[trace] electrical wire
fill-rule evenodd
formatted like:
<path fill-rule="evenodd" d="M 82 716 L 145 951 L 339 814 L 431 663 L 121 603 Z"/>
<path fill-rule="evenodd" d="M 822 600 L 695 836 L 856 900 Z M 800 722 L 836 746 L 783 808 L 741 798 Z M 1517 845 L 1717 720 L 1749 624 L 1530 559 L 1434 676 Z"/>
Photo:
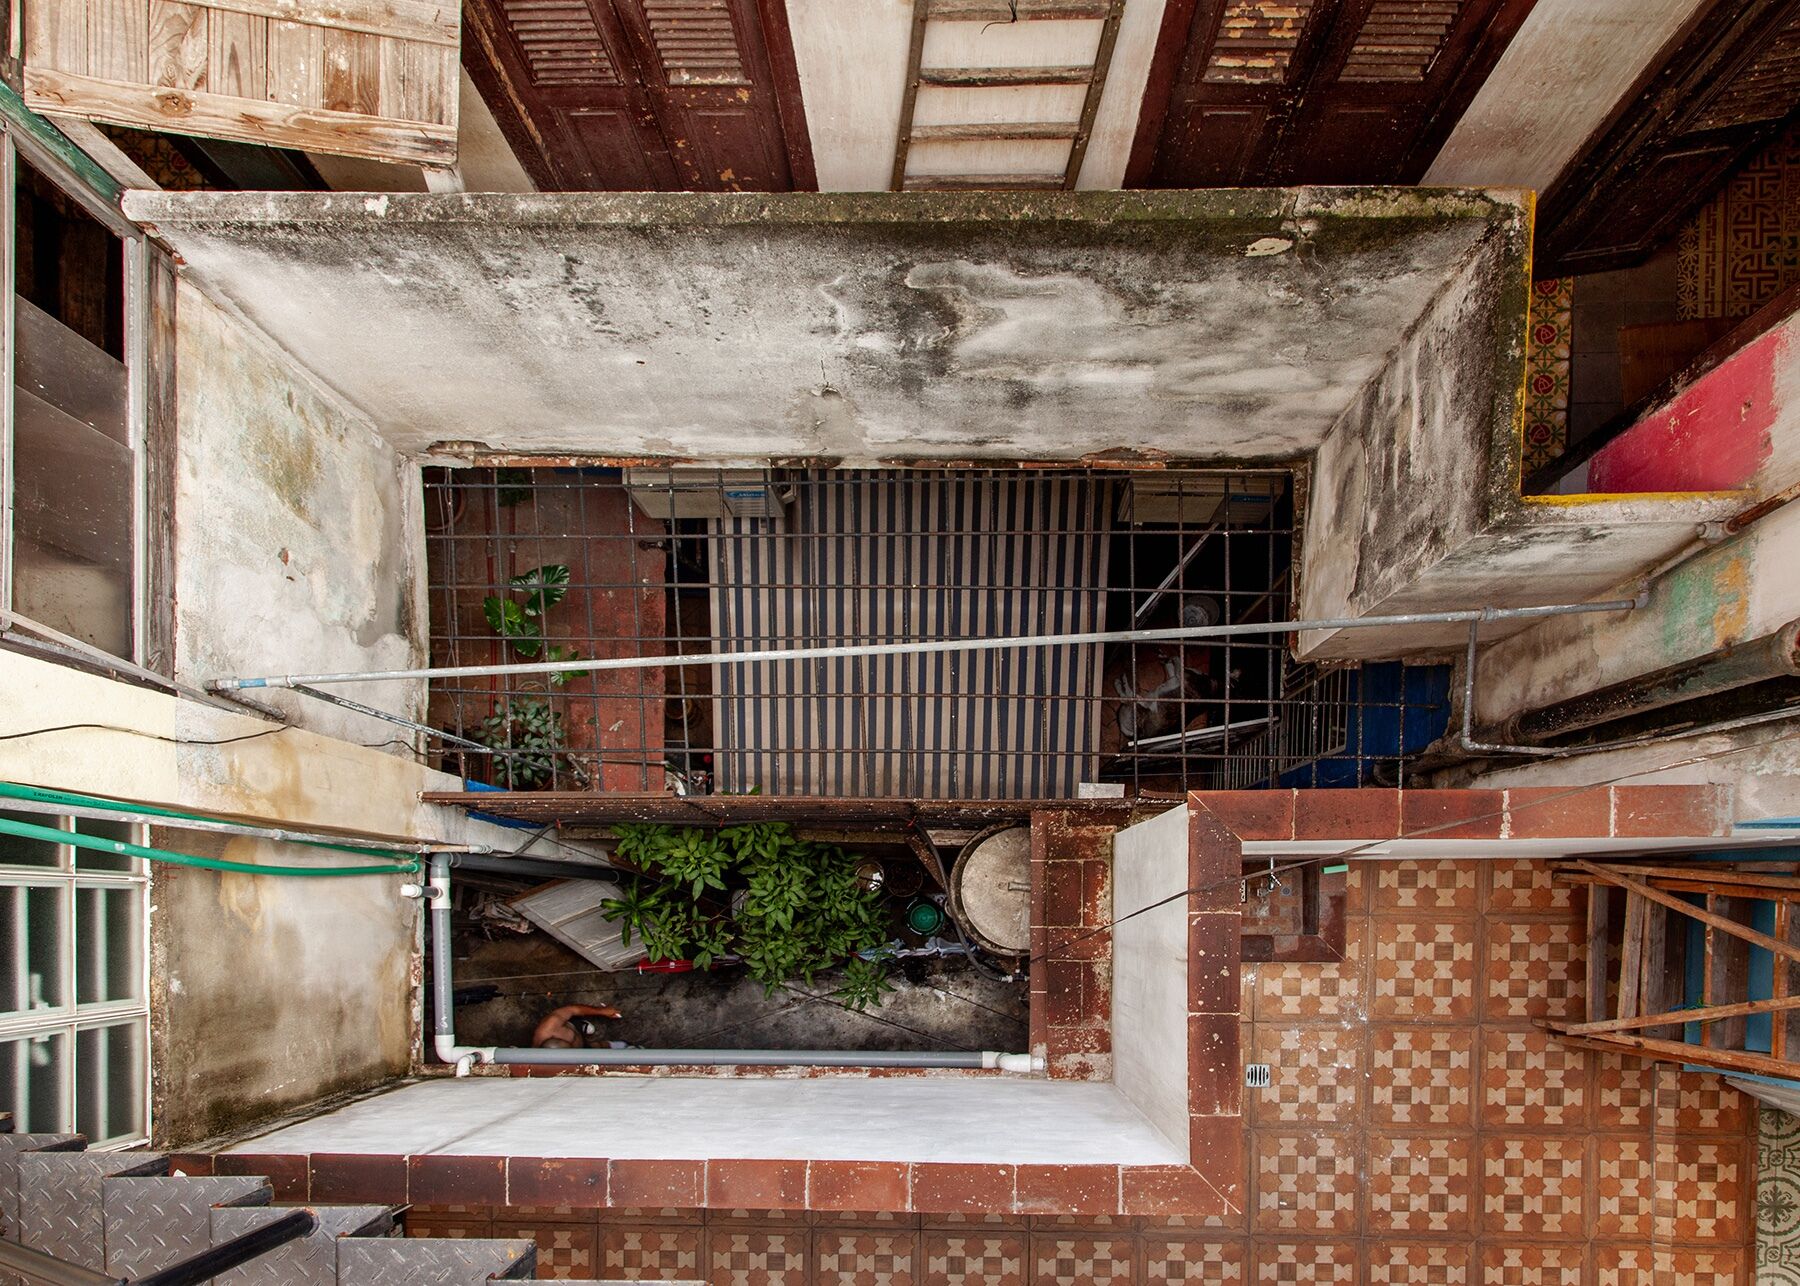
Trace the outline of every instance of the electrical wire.
<path fill-rule="evenodd" d="M 171 744 L 184 745 L 217 746 L 252 740 L 292 730 L 290 726 L 284 725 L 243 735 L 219 739 L 201 739 L 173 737 L 119 725 L 86 722 L 60 725 L 0 735 L 1 742 L 65 731 L 88 729 L 116 731 Z"/>
<path fill-rule="evenodd" d="M 1502 817 L 1509 811 L 1516 812 L 1550 803 L 1586 791 L 1605 788 L 1633 778 L 1647 776 L 1720 759 L 1800 738 L 1799 730 L 1750 744 L 1703 754 L 1560 790 L 1548 795 L 1521 802 L 1514 806 L 1404 832 L 1396 837 L 1372 840 L 1332 853 L 1312 856 L 1247 875 L 1240 874 L 1207 884 L 1184 889 L 1052 945 L 1043 954 L 1030 956 L 1023 964 L 1043 963 L 1060 951 L 1107 932 L 1118 925 L 1182 899 L 1244 883 L 1249 879 L 1348 860 L 1360 854 L 1401 840 L 1420 838 L 1480 821 Z"/>

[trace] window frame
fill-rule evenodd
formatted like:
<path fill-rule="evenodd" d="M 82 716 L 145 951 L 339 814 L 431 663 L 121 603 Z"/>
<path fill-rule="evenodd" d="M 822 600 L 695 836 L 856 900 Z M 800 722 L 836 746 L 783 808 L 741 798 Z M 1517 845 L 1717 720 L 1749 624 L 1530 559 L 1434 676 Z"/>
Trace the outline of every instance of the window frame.
<path fill-rule="evenodd" d="M 61 1087 L 65 1116 L 49 1128 L 61 1133 L 76 1133 L 84 1100 L 79 1044 L 81 1032 L 129 1024 L 135 1026 L 138 1040 L 133 1079 L 142 1108 L 137 1131 L 88 1141 L 94 1150 L 124 1149 L 146 1143 L 150 1137 L 153 1111 L 150 1012 L 150 863 L 133 857 L 125 870 L 83 869 L 80 848 L 58 843 L 55 866 L 0 863 L 0 889 L 52 888 L 61 890 L 59 963 L 64 975 L 62 1004 L 0 1015 L 0 1044 L 25 1039 L 60 1036 L 66 1041 L 65 1068 Z M 136 939 L 132 963 L 137 999 L 81 1002 L 79 976 L 81 947 L 79 894 L 86 889 L 123 889 L 135 892 L 136 904 L 131 922 Z M 65 815 L 31 815 L 31 823 L 73 833 L 79 832 L 81 820 Z M 145 844 L 148 828 L 139 824 L 125 824 L 130 843 Z M 9 954 L 0 964 L 11 969 L 14 958 Z M 23 950 L 24 941 L 12 943 L 12 951 Z M 43 1129 L 45 1124 L 33 1121 L 32 1129 Z"/>
<path fill-rule="evenodd" d="M 64 162 L 10 120 L 0 116 L 0 290 L 0 369 L 4 378 L 4 396 L 0 396 L 0 634 L 17 630 L 103 661 L 120 661 L 141 669 L 146 656 L 148 548 L 148 378 L 150 318 L 149 251 L 142 230 L 125 218 L 117 207 L 91 190 Z M 131 644 L 128 655 L 117 655 L 33 620 L 13 610 L 15 534 L 13 488 L 16 351 L 16 213 L 18 164 L 21 158 L 121 241 L 124 264 L 124 363 L 126 374 L 126 422 L 131 454 L 131 586 L 128 609 Z"/>

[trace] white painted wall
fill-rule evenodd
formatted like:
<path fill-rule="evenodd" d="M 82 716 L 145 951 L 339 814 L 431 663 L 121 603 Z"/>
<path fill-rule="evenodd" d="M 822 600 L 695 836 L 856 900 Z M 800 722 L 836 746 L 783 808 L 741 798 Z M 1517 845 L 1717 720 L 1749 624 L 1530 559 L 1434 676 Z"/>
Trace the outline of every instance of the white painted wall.
<path fill-rule="evenodd" d="M 1518 186 L 1543 191 L 1557 178 L 1687 20 L 1702 7 L 1702 0 L 1539 0 L 1423 178 L 1426 186 Z"/>
<path fill-rule="evenodd" d="M 1188 900 L 1181 898 L 1116 926 L 1113 932 L 1112 1029 L 1114 1085 L 1185 1158 L 1189 1139 L 1189 1092 L 1187 1047 L 1188 969 Z M 1114 908 L 1147 907 L 1188 887 L 1189 809 L 1184 805 L 1115 834 L 1113 854 Z"/>
<path fill-rule="evenodd" d="M 915 1077 L 591 1077 L 442 1079 L 411 1085 L 245 1142 L 236 1149 L 252 1153 L 432 1154 L 681 1159 L 758 1158 L 1007 1164 L 1180 1165 L 1188 1161 L 1185 1143 L 1178 1151 L 1108 1084 L 1015 1077 L 972 1077 L 953 1075 Z M 996 1209 L 1010 1205 L 1011 1193 L 996 1193 Z"/>

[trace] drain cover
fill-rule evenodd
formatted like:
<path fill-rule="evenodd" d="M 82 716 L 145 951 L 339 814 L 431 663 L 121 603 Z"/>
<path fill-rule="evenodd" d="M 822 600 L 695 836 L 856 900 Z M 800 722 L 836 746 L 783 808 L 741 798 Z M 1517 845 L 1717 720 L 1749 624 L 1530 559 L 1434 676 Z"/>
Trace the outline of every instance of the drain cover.
<path fill-rule="evenodd" d="M 1269 1064 L 1259 1063 L 1253 1063 L 1246 1066 L 1245 1075 L 1245 1086 L 1252 1088 L 1267 1088 L 1271 1083 L 1271 1068 Z"/>

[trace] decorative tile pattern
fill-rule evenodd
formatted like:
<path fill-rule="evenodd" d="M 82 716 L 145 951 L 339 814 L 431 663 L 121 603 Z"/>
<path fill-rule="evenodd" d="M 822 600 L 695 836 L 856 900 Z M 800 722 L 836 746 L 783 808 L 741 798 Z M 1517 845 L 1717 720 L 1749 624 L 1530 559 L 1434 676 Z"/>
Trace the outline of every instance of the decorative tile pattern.
<path fill-rule="evenodd" d="M 1360 1253 L 1356 1243 L 1324 1242 L 1306 1242 L 1302 1243 L 1267 1241 L 1258 1244 L 1255 1251 L 1254 1281 L 1260 1286 L 1338 1286 L 1357 1282 Z"/>
<path fill-rule="evenodd" d="M 1271 1085 L 1246 1096 L 1258 1125 L 1293 1123 L 1354 1124 L 1362 1075 L 1362 1028 L 1332 1024 L 1320 1026 L 1265 1027 L 1253 1034 L 1254 1061 L 1271 1065 Z"/>
<path fill-rule="evenodd" d="M 1265 963 L 1257 967 L 1259 984 L 1256 1014 L 1258 1021 L 1303 1020 L 1354 1020 L 1362 1017 L 1362 999 L 1359 972 L 1356 968 L 1319 964 Z"/>
<path fill-rule="evenodd" d="M 1800 277 L 1800 126 L 1790 126 L 1742 169 L 1683 228 L 1677 240 L 1677 310 L 1682 318 L 1746 317 Z"/>
<path fill-rule="evenodd" d="M 815 1286 L 914 1286 L 916 1279 L 917 1235 L 910 1232 L 818 1230 L 813 1235 L 813 1266 Z"/>
<path fill-rule="evenodd" d="M 1067 1237 L 1034 1233 L 1030 1239 L 1034 1286 L 1105 1286 L 1111 1283 L 1128 1283 L 1132 1277 L 1135 1247 L 1130 1238 Z"/>
<path fill-rule="evenodd" d="M 1656 1187 L 1652 1145 L 1649 1139 L 1603 1135 L 1595 1137 L 1593 1158 L 1594 1190 L 1593 1232 L 1596 1237 L 1647 1240 L 1655 1233 Z"/>
<path fill-rule="evenodd" d="M 710 1243 L 711 1282 L 716 1286 L 807 1286 L 807 1230 L 737 1230 L 725 1228 L 712 1231 Z"/>
<path fill-rule="evenodd" d="M 1584 1271 L 1585 1249 L 1579 1246 L 1512 1244 L 1488 1246 L 1483 1252 L 1482 1281 L 1485 1286 L 1582 1286 Z"/>
<path fill-rule="evenodd" d="M 1358 1194 L 1358 1151 L 1354 1138 L 1327 1133 L 1286 1134 L 1257 1131 L 1256 1136 L 1256 1188 L 1255 1227 L 1264 1231 L 1354 1232 Z"/>
<path fill-rule="evenodd" d="M 1643 1129 L 1649 1127 L 1655 1108 L 1656 1086 L 1656 1065 L 1647 1061 L 1608 1053 L 1600 1055 L 1594 1060 L 1595 1094 L 1595 1124 L 1598 1129 Z"/>
<path fill-rule="evenodd" d="M 1573 1128 L 1585 1125 L 1588 1101 L 1589 1057 L 1539 1030 L 1489 1029 L 1483 1032 L 1482 1113 L 1485 1128 L 1502 1130 L 1524 1128 Z"/>
<path fill-rule="evenodd" d="M 1383 863 L 1376 869 L 1374 877 L 1374 906 L 1377 912 L 1388 911 L 1445 913 L 1475 912 L 1477 904 L 1477 886 L 1480 864 L 1466 861 L 1420 861 L 1403 863 Z"/>
<path fill-rule="evenodd" d="M 1573 277 L 1537 280 L 1531 290 L 1527 336 L 1526 408 L 1523 446 L 1524 472 L 1528 474 L 1562 454 L 1566 444 L 1570 381 Z"/>
<path fill-rule="evenodd" d="M 1376 1136 L 1369 1139 L 1367 1172 L 1368 1228 L 1372 1234 L 1421 1234 L 1470 1233 L 1473 1229 L 1471 1190 L 1473 1144 L 1467 1137 Z"/>
<path fill-rule="evenodd" d="M 1760 1286 L 1800 1286 L 1800 1118 L 1764 1105 L 1758 1109 L 1756 1217 L 1755 1239 L 1757 1280 Z"/>
<path fill-rule="evenodd" d="M 1749 1193 L 1745 1143 L 1738 1139 L 1677 1138 L 1656 1140 L 1655 1167 L 1658 1228 L 1664 1236 L 1697 1243 L 1716 1243 L 1742 1239 Z"/>
<path fill-rule="evenodd" d="M 537 1273 L 540 1278 L 587 1280 L 594 1279 L 600 1270 L 596 1227 L 590 1224 L 514 1223 L 497 1220 L 490 1235 L 497 1238 L 533 1240 L 538 1246 Z"/>
<path fill-rule="evenodd" d="M 1486 1235 L 1497 1238 L 1536 1237 L 1572 1237 L 1584 1235 L 1583 1140 L 1555 1137 L 1491 1137 L 1484 1139 L 1482 1192 Z"/>
<path fill-rule="evenodd" d="M 1656 1129 L 1667 1132 L 1743 1134 L 1747 1128 L 1750 1106 L 1748 1098 L 1717 1074 L 1687 1071 L 1677 1067 L 1662 1065 L 1655 1068 Z"/>
<path fill-rule="evenodd" d="M 1400 1126 L 1428 1128 L 1470 1124 L 1474 1083 L 1474 1029 L 1466 1027 L 1412 1027 L 1394 1026 L 1375 1029 L 1371 1057 L 1369 1127 Z"/>
<path fill-rule="evenodd" d="M 928 1234 L 924 1243 L 924 1279 L 928 1286 L 1025 1286 L 1028 1280 L 1027 1249 L 1024 1238 L 1016 1235 L 957 1234 Z"/>
<path fill-rule="evenodd" d="M 1525 859 L 1484 863 L 1488 876 L 1484 909 L 1496 914 L 1554 912 L 1566 915 L 1576 908 L 1578 888 L 1566 880 L 1555 879 L 1547 862 Z"/>
<path fill-rule="evenodd" d="M 1371 1245 L 1368 1254 L 1368 1281 L 1371 1286 L 1471 1286 L 1473 1275 L 1471 1266 L 1472 1248 L 1467 1244 L 1430 1244 L 1409 1242 Z"/>
<path fill-rule="evenodd" d="M 1451 921 L 1405 920 L 1378 917 L 1375 922 L 1372 1016 L 1381 1019 L 1422 1022 L 1469 1018 L 1473 1014 L 1476 961 L 1476 943 L 1470 925 Z"/>
<path fill-rule="evenodd" d="M 1146 1286 L 1162 1286 L 1167 1283 L 1181 1283 L 1185 1286 L 1243 1286 L 1246 1280 L 1248 1249 L 1243 1242 L 1165 1237 L 1147 1233 L 1142 1240 L 1142 1270 L 1139 1280 Z"/>
<path fill-rule="evenodd" d="M 1493 1022 L 1523 1022 L 1548 1018 L 1580 1021 L 1584 1010 L 1582 994 L 1585 984 L 1585 945 L 1581 940 L 1585 930 L 1573 921 L 1519 921 L 1490 925 L 1486 994 L 1486 1017 Z"/>
<path fill-rule="evenodd" d="M 694 1227 L 638 1227 L 601 1225 L 604 1275 L 645 1280 L 691 1278 L 701 1275 L 701 1231 Z"/>

